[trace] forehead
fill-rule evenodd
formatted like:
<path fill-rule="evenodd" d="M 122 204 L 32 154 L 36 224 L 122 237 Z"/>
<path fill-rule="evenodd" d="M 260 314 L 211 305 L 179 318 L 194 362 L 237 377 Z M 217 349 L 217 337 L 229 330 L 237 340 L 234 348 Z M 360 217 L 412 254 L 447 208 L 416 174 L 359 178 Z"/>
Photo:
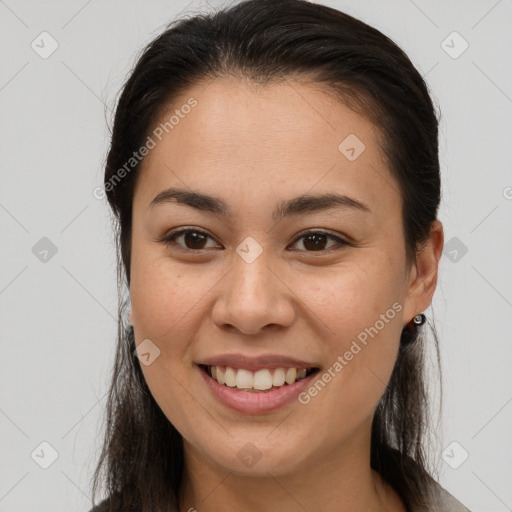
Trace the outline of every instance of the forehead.
<path fill-rule="evenodd" d="M 387 169 L 378 140 L 378 131 L 370 121 L 333 97 L 332 93 L 318 85 L 289 80 L 263 86 L 229 77 L 196 84 L 176 98 L 151 129 L 150 135 L 157 142 L 144 161 L 141 176 L 141 184 L 149 201 L 166 186 L 183 185 L 206 192 L 237 189 L 240 197 L 249 197 L 252 192 L 260 197 L 280 197 L 293 196 L 311 191 L 325 192 L 334 190 L 358 197 L 361 201 L 386 208 L 400 200 L 397 185 Z M 183 107 L 195 103 L 193 108 Z"/>
<path fill-rule="evenodd" d="M 259 159 L 264 158 L 261 149 L 269 150 L 274 154 L 281 151 L 283 158 L 292 157 L 294 153 L 300 154 L 304 152 L 330 155 L 345 135 L 356 132 L 360 139 L 369 139 L 375 137 L 374 126 L 367 120 L 334 98 L 332 92 L 319 84 L 299 82 L 291 79 L 265 85 L 256 84 L 250 81 L 227 77 L 197 84 L 176 98 L 159 121 L 163 121 L 193 97 L 198 105 L 172 129 L 176 142 L 182 142 L 192 134 L 187 128 L 193 129 L 193 139 L 185 141 L 191 147 L 232 154 L 252 156 L 257 151 Z"/>

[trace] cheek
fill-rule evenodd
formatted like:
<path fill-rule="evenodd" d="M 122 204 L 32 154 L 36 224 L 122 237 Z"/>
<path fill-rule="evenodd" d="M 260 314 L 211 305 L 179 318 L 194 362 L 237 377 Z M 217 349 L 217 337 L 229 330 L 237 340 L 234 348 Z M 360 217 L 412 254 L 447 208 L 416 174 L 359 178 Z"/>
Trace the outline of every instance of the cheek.
<path fill-rule="evenodd" d="M 188 356 L 188 349 L 194 342 L 199 322 L 205 314 L 205 305 L 208 298 L 208 291 L 212 289 L 217 279 L 199 266 L 195 267 L 180 265 L 161 255 L 156 255 L 154 250 L 139 250 L 132 261 L 130 290 L 136 346 L 140 345 L 148 339 L 159 349 L 159 356 L 149 365 L 141 364 L 142 372 L 153 397 L 170 422 L 182 433 L 194 431 L 193 419 L 196 413 L 198 405 L 192 394 L 185 392 L 190 378 L 190 370 Z"/>
<path fill-rule="evenodd" d="M 324 338 L 338 355 L 340 350 L 348 349 L 351 341 L 359 336 L 363 341 L 368 330 L 374 331 L 375 323 L 379 335 L 388 339 L 391 324 L 401 324 L 401 302 L 404 298 L 397 291 L 397 280 L 392 272 L 392 268 L 382 269 L 368 262 L 368 265 L 333 269 L 333 272 L 326 272 L 297 279 L 290 285 L 304 304 L 304 314 L 317 319 L 316 324 L 324 330 Z"/>
<path fill-rule="evenodd" d="M 199 328 L 208 318 L 211 307 L 210 294 L 223 274 L 215 269 L 206 270 L 204 265 L 187 265 L 174 262 L 162 255 L 155 255 L 156 250 L 140 251 L 132 261 L 130 289 L 136 347 L 146 340 L 150 340 L 159 350 L 158 358 L 149 366 L 140 365 L 147 383 L 156 400 L 164 411 L 171 411 L 173 415 L 170 419 L 177 427 L 187 416 L 187 407 L 192 407 L 193 403 L 189 404 L 190 396 L 183 392 L 183 388 L 190 379 L 191 349 L 197 340 Z"/>
<path fill-rule="evenodd" d="M 390 266 L 384 273 L 381 268 L 370 264 L 362 268 L 353 267 L 350 272 L 337 269 L 334 274 L 313 282 L 308 288 L 307 280 L 295 286 L 304 302 L 308 316 L 315 319 L 316 326 L 321 329 L 320 338 L 330 360 L 324 372 L 326 385 L 317 384 L 319 402 L 324 402 L 322 409 L 332 414 L 331 420 L 336 423 L 347 422 L 347 427 L 353 422 L 354 426 L 372 413 L 385 390 L 396 360 L 402 326 L 402 298 L 397 291 L 397 279 Z"/>
<path fill-rule="evenodd" d="M 177 263 L 162 255 L 156 255 L 156 250 L 139 251 L 132 261 L 131 274 L 131 285 L 130 289 L 133 315 L 135 329 L 142 336 L 163 342 L 170 339 L 181 340 L 179 334 L 196 323 L 192 320 L 208 298 L 208 294 L 214 287 L 220 276 L 216 270 L 209 270 L 203 265 L 189 265 Z"/>

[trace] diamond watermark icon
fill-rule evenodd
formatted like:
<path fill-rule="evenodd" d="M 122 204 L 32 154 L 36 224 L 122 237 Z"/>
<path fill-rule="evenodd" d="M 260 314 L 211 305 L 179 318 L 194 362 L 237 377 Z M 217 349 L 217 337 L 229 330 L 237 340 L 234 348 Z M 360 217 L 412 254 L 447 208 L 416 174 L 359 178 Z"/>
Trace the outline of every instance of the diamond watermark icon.
<path fill-rule="evenodd" d="M 42 237 L 32 248 L 32 253 L 43 263 L 47 263 L 57 253 L 58 249 L 56 245 L 47 237 Z"/>
<path fill-rule="evenodd" d="M 460 239 L 456 237 L 452 237 L 444 246 L 443 253 L 452 263 L 456 263 L 460 261 L 464 255 L 468 252 L 468 248 Z"/>
<path fill-rule="evenodd" d="M 238 451 L 237 456 L 242 463 L 246 466 L 250 468 L 254 466 L 261 458 L 262 454 L 258 448 L 251 442 L 248 442 Z"/>
<path fill-rule="evenodd" d="M 453 59 L 457 59 L 466 51 L 469 46 L 468 42 L 463 38 L 461 34 L 456 31 L 452 31 L 441 43 L 441 48 Z"/>
<path fill-rule="evenodd" d="M 59 456 L 57 451 L 49 442 L 43 441 L 33 450 L 31 454 L 31 458 L 43 469 L 47 469 L 56 461 Z"/>
<path fill-rule="evenodd" d="M 57 41 L 47 32 L 43 31 L 33 40 L 31 44 L 31 48 L 43 59 L 48 59 L 57 49 L 59 45 Z"/>
<path fill-rule="evenodd" d="M 252 237 L 247 237 L 242 241 L 236 249 L 236 251 L 242 259 L 248 263 L 251 263 L 255 261 L 263 251 L 262 246 Z"/>
<path fill-rule="evenodd" d="M 363 142 L 354 134 L 349 134 L 338 146 L 339 151 L 350 161 L 354 161 L 365 151 L 365 146 Z"/>
<path fill-rule="evenodd" d="M 147 366 L 151 365 L 160 355 L 160 349 L 149 339 L 145 339 L 137 346 L 134 352 L 139 359 L 141 363 Z"/>
<path fill-rule="evenodd" d="M 451 443 L 443 450 L 442 455 L 443 460 L 453 469 L 457 469 L 468 459 L 469 453 L 457 442 L 455 441 Z"/>

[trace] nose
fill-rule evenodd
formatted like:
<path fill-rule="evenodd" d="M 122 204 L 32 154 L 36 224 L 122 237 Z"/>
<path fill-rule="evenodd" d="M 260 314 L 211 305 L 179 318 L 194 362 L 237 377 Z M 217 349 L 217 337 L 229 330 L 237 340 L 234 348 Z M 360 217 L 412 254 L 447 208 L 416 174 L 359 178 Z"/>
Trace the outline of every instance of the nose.
<path fill-rule="evenodd" d="M 254 335 L 261 331 L 289 327 L 294 321 L 295 312 L 293 294 L 276 271 L 271 269 L 269 265 L 269 260 L 264 251 L 257 259 L 249 263 L 236 253 L 232 269 L 226 274 L 221 283 L 221 290 L 212 310 L 212 319 L 216 326 L 225 330 L 237 330 L 243 334 Z"/>

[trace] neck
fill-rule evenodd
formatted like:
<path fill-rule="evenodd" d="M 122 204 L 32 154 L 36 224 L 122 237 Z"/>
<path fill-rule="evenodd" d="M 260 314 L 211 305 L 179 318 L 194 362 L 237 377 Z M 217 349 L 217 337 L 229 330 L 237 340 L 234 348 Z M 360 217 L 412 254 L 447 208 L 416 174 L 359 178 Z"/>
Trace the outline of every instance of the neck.
<path fill-rule="evenodd" d="M 284 510 L 322 510 L 322 512 L 338 512 L 342 510 L 349 510 L 353 512 L 405 512 L 405 507 L 395 491 L 370 467 L 370 427 L 364 434 L 337 448 L 327 447 L 325 453 L 314 454 L 304 466 L 296 469 L 293 473 L 281 474 L 277 471 L 269 472 L 262 476 L 250 476 L 237 474 L 217 465 L 184 440 L 185 468 L 182 488 L 180 494 L 181 512 L 191 512 L 195 510 L 202 512 L 219 512 L 237 510 L 280 512 Z"/>

